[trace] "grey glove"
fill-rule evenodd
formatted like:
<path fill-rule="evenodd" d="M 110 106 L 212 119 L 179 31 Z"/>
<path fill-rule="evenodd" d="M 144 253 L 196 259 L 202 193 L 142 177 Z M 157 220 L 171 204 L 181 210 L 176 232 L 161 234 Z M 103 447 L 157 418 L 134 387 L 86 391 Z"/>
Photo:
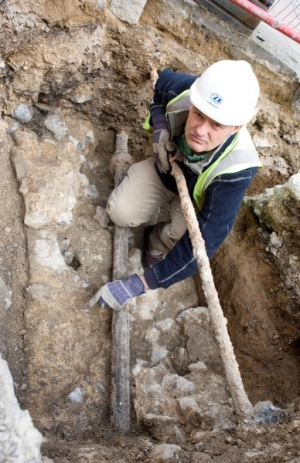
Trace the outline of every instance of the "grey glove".
<path fill-rule="evenodd" d="M 176 148 L 174 144 L 170 141 L 168 127 L 167 122 L 165 116 L 165 111 L 162 104 L 157 104 L 153 102 L 150 105 L 150 109 L 151 117 L 153 128 L 153 153 L 156 161 L 156 165 L 162 173 L 167 173 L 171 168 L 169 161 L 169 156 L 174 156 L 176 152 Z"/>
<path fill-rule="evenodd" d="M 177 150 L 176 146 L 170 141 L 169 137 L 169 133 L 167 129 L 162 129 L 160 130 L 155 130 L 153 134 L 153 152 L 157 165 L 159 169 L 162 173 L 167 173 L 171 168 L 169 161 L 169 157 L 175 156 Z"/>
<path fill-rule="evenodd" d="M 120 310 L 125 303 L 130 299 L 137 296 L 142 294 L 145 292 L 143 283 L 137 274 L 130 275 L 131 276 L 105 284 L 101 289 L 99 293 L 97 293 L 99 298 L 98 303 L 99 307 L 104 307 L 111 308 L 116 310 Z"/>

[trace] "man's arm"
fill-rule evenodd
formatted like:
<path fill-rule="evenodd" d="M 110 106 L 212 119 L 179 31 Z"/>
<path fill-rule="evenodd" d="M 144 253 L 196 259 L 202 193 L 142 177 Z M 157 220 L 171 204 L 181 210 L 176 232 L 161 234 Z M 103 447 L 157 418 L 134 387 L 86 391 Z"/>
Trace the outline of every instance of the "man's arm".
<path fill-rule="evenodd" d="M 161 105 L 163 109 L 163 113 L 165 113 L 167 104 L 174 98 L 181 94 L 184 91 L 189 89 L 193 83 L 197 78 L 197 76 L 191 75 L 185 73 L 181 73 L 175 72 L 169 69 L 164 69 L 160 73 L 154 89 L 153 102 L 154 105 Z M 151 110 L 151 104 L 150 107 Z"/>
<path fill-rule="evenodd" d="M 146 269 L 143 275 L 135 274 L 123 279 L 108 283 L 101 288 L 101 296 L 97 304 L 103 307 L 109 307 L 119 310 L 130 299 L 142 294 L 150 289 L 166 288 L 195 274 L 199 271 L 193 252 L 188 230 L 168 254 L 165 259 L 151 268 Z M 205 244 L 208 257 L 211 258 L 217 249 L 228 235 L 241 205 L 245 192 L 258 168 L 252 168 L 233 174 L 224 174 L 216 178 L 207 189 L 204 204 L 197 216 L 199 224 Z"/>
<path fill-rule="evenodd" d="M 250 184 L 253 177 L 257 171 L 257 168 L 252 168 L 233 174 L 224 174 L 215 178 L 206 191 L 206 197 L 202 208 L 197 217 L 202 235 L 205 242 L 206 252 L 210 259 L 228 235 L 232 227 L 241 205 L 245 193 Z M 192 245 L 187 231 L 168 254 L 164 260 L 156 264 L 154 268 L 146 270 L 144 275 L 148 286 L 152 289 L 161 287 L 166 288 L 195 274 L 198 272 L 198 266 L 193 254 Z"/>
<path fill-rule="evenodd" d="M 130 299 L 142 294 L 150 289 L 166 288 L 195 274 L 199 271 L 190 240 L 188 230 L 167 255 L 165 259 L 151 268 L 146 269 L 143 275 L 132 275 L 126 278 L 104 285 L 98 304 L 103 307 L 111 307 L 118 311 Z M 197 216 L 199 224 L 205 244 L 208 257 L 211 258 L 217 249 L 229 234 L 242 202 L 245 192 L 258 168 L 252 168 L 233 174 L 224 174 L 216 178 L 207 189 L 204 204 Z"/>

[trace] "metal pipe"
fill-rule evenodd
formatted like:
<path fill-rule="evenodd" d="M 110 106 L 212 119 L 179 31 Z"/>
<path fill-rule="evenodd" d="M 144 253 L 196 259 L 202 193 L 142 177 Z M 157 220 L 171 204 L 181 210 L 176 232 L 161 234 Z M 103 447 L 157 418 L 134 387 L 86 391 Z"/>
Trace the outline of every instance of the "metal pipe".
<path fill-rule="evenodd" d="M 130 350 L 129 327 L 129 314 L 126 304 L 120 311 L 112 310 L 112 357 L 111 361 L 112 379 L 111 404 L 112 423 L 119 429 L 126 432 L 130 430 Z M 119 227 L 115 225 L 114 230 L 113 274 L 113 280 L 117 280 L 128 276 L 128 227 Z M 114 172 L 115 188 L 121 183 L 128 169 L 132 163 L 132 159 L 128 152 L 127 144 L 128 138 L 126 133 L 122 132 L 116 135 L 116 150 L 111 159 L 110 166 L 111 171 Z M 94 296 L 89 300 L 89 307 L 92 308 L 97 302 L 100 296 L 101 287 Z"/>
<path fill-rule="evenodd" d="M 112 329 L 112 380 L 111 403 L 112 420 L 114 425 L 119 429 L 126 432 L 130 430 L 130 355 L 129 322 L 129 313 L 126 304 L 122 311 L 113 310 Z M 115 226 L 114 229 L 114 247 L 113 270 L 113 280 L 117 280 L 128 276 L 128 228 Z M 127 148 L 128 137 L 126 133 L 122 132 L 116 135 L 116 151 L 112 157 L 110 167 L 115 175 L 115 188 L 119 185 L 123 179 L 132 161 Z"/>
<path fill-rule="evenodd" d="M 300 33 L 299 33 L 287 25 L 283 23 L 277 19 L 272 15 L 261 8 L 252 3 L 248 0 L 230 0 L 230 2 L 238 6 L 252 15 L 271 26 L 298 43 L 300 43 Z"/>

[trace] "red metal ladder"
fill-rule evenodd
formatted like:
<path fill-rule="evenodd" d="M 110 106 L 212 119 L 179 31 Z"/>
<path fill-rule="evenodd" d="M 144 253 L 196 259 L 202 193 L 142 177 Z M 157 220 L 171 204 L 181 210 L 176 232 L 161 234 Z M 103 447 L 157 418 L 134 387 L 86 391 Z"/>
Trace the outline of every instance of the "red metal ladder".
<path fill-rule="evenodd" d="M 298 0 L 277 0 L 271 8 L 267 11 L 248 0 L 229 0 L 234 4 L 256 17 L 300 44 L 300 5 Z"/>

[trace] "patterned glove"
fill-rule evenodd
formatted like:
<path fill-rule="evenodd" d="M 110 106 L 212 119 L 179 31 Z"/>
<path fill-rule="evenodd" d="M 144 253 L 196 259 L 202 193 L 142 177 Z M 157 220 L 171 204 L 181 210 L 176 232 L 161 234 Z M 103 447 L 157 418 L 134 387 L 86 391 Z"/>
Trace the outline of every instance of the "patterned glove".
<path fill-rule="evenodd" d="M 143 283 L 137 274 L 135 274 L 125 278 L 111 282 L 106 284 L 101 288 L 99 293 L 100 297 L 98 301 L 98 306 L 103 307 L 112 308 L 118 311 L 128 300 L 145 292 Z"/>

